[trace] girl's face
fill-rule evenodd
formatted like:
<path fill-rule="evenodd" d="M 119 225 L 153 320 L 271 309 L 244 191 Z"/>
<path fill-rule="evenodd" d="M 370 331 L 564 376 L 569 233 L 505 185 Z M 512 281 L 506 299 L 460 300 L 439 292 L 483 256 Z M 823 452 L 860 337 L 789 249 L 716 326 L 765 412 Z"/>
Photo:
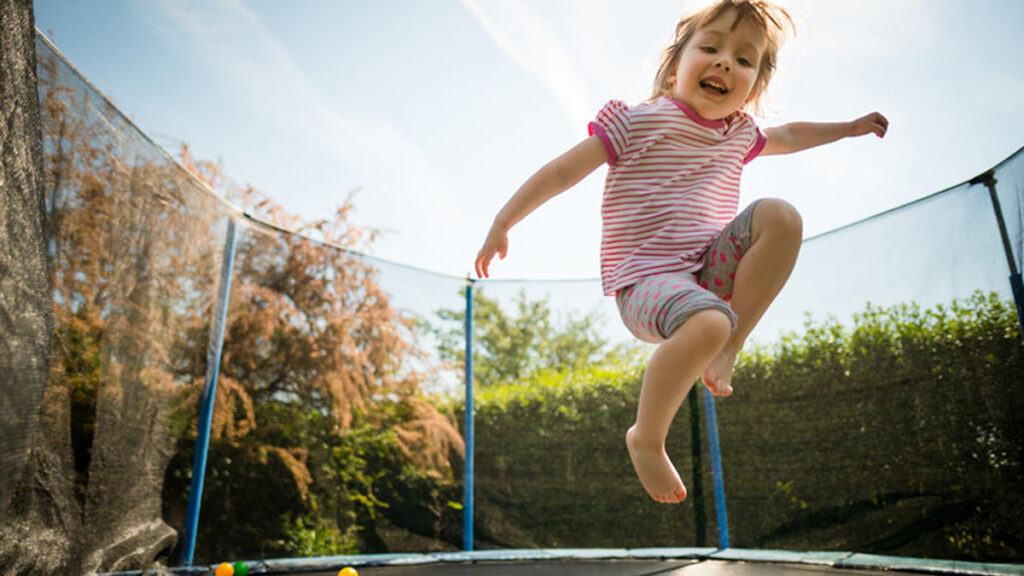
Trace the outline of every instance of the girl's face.
<path fill-rule="evenodd" d="M 670 86 L 669 96 L 684 103 L 704 118 L 714 120 L 725 118 L 743 107 L 751 99 L 751 91 L 758 75 L 761 58 L 767 46 L 767 38 L 762 30 L 746 18 L 734 27 L 736 10 L 730 10 L 697 31 L 681 50 L 675 71 L 669 78 Z"/>

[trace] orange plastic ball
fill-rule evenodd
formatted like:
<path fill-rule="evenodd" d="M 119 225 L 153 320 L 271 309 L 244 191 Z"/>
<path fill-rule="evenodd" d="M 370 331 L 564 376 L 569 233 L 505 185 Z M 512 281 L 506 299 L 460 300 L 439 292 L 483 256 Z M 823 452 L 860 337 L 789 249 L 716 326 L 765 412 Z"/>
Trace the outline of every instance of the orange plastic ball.
<path fill-rule="evenodd" d="M 358 576 L 357 570 L 351 567 L 346 567 L 339 571 L 338 576 Z"/>
<path fill-rule="evenodd" d="M 234 576 L 235 571 L 234 566 L 225 562 L 218 565 L 215 571 L 215 576 Z"/>

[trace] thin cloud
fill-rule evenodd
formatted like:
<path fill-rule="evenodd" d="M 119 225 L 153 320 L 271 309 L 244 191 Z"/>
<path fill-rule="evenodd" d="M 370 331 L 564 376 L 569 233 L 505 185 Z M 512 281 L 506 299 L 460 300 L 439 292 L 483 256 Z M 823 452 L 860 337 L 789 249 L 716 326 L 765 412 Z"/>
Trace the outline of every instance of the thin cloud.
<path fill-rule="evenodd" d="M 327 152 L 350 172 L 365 191 L 360 197 L 361 214 L 372 213 L 371 220 L 387 221 L 391 230 L 409 229 L 402 214 L 408 214 L 419 222 L 428 215 L 450 215 L 458 210 L 455 201 L 444 193 L 443 176 L 432 161 L 415 143 L 384 119 L 366 119 L 342 113 L 313 84 L 276 37 L 266 29 L 258 17 L 237 0 L 222 0 L 215 2 L 180 2 L 176 0 L 152 0 L 154 27 L 168 36 L 168 41 L 182 47 L 193 61 L 207 68 L 213 77 L 244 105 L 249 106 L 279 129 L 309 143 L 308 147 Z M 310 191 L 293 191 L 297 193 L 314 193 Z"/>
<path fill-rule="evenodd" d="M 554 96 L 565 111 L 572 126 L 583 126 L 592 117 L 593 111 L 588 96 L 587 85 L 556 33 L 548 23 L 518 0 L 496 0 L 490 1 L 462 0 L 463 5 L 475 16 L 489 37 L 510 60 L 539 80 Z"/>

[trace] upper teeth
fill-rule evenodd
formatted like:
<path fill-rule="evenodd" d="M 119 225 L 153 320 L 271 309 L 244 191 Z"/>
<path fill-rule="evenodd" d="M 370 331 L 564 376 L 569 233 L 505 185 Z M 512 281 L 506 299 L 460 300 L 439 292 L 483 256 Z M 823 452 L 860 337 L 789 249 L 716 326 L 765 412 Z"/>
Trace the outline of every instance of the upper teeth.
<path fill-rule="evenodd" d="M 705 80 L 701 82 L 704 85 L 715 89 L 721 92 L 725 92 L 727 87 L 717 82 L 710 80 Z"/>

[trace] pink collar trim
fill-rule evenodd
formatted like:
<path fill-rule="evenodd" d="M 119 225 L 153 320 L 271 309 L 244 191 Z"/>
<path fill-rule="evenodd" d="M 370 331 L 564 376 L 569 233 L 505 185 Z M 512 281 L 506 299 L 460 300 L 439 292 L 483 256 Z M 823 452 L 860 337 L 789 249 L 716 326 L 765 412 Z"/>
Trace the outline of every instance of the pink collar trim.
<path fill-rule="evenodd" d="M 724 119 L 714 120 L 710 120 L 703 117 L 684 103 L 667 96 L 662 96 L 674 104 L 692 120 L 697 123 L 706 127 L 720 129 L 726 127 L 728 123 Z"/>

